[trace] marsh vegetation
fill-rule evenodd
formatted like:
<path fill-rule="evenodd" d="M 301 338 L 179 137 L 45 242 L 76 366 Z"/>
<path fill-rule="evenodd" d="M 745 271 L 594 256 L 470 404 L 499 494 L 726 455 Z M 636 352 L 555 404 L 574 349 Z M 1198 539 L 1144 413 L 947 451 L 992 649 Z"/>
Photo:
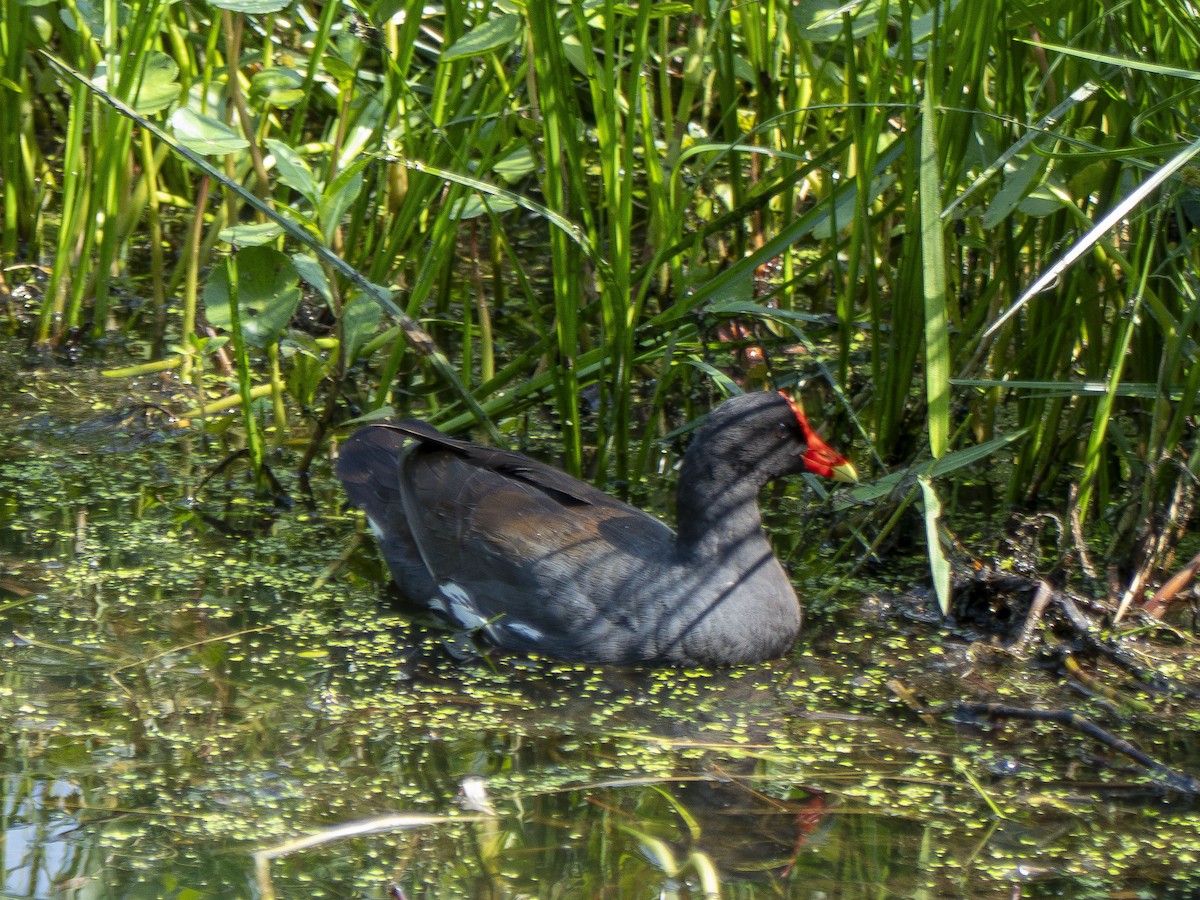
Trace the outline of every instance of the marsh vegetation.
<path fill-rule="evenodd" d="M 1134 741 L 1174 774 L 1197 772 L 1187 589 L 1144 602 L 1195 549 L 1197 338 L 1196 12 L 1185 3 L 819 2 L 322 4 L 273 0 L 133 4 L 0 0 L 0 514 L 4 713 L 14 724 L 0 748 L 8 845 L 23 848 L 5 889 L 31 896 L 238 896 L 265 890 L 248 853 L 321 828 L 385 813 L 459 814 L 465 821 L 355 838 L 355 852 L 297 851 L 271 863 L 280 895 L 381 896 L 392 881 L 411 896 L 792 894 L 990 895 L 1000 888 L 1086 897 L 1174 878 L 1184 890 L 1200 840 L 1185 784 L 1077 733 L 964 714 L 956 699 L 1073 710 Z M 370 547 L 344 544 L 361 525 L 336 494 L 327 464 L 349 422 L 407 414 L 534 454 L 659 511 L 688 426 L 726 392 L 768 384 L 796 390 L 828 439 L 855 459 L 863 486 L 814 498 L 797 485 L 771 497 L 775 546 L 809 599 L 811 634 L 788 662 L 727 673 L 613 674 L 518 660 L 457 663 L 438 636 L 379 602 L 383 574 Z M 761 819 L 707 819 L 701 810 L 741 806 L 696 785 L 738 784 Z M 1054 617 L 1025 619 L 1041 578 L 1065 599 Z M 456 797 L 467 778 L 484 779 L 487 796 L 467 822 Z M 719 844 L 715 833 L 772 833 L 765 845 Z M 960 605 L 948 624 L 935 611 L 955 581 Z"/>

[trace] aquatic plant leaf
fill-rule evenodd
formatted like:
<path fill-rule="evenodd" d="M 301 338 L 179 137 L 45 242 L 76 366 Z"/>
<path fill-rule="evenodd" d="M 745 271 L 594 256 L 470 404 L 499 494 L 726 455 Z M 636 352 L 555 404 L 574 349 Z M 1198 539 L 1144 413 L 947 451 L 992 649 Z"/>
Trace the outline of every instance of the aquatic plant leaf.
<path fill-rule="evenodd" d="M 692 6 L 686 3 L 674 2 L 654 3 L 646 14 L 652 19 L 684 15 L 692 13 Z M 636 17 L 644 11 L 637 6 L 628 4 L 617 4 L 614 8 L 614 12 L 618 15 Z"/>
<path fill-rule="evenodd" d="M 330 54 L 323 61 L 324 70 L 326 75 L 334 80 L 340 87 L 347 88 L 354 83 L 355 71 L 352 65 L 335 54 Z"/>
<path fill-rule="evenodd" d="M 289 67 L 274 66 L 255 73 L 251 80 L 250 94 L 252 99 L 260 103 L 279 108 L 289 108 L 300 102 L 305 96 L 303 74 Z"/>
<path fill-rule="evenodd" d="M 935 26 L 938 21 L 944 21 L 959 4 L 962 0 L 952 0 L 919 14 L 914 9 L 910 24 L 913 60 L 927 60 L 930 53 L 930 44 L 935 36 Z"/>
<path fill-rule="evenodd" d="M 382 309 L 366 295 L 360 293 L 353 297 L 343 308 L 342 318 L 345 347 L 345 357 L 348 364 L 353 362 L 360 348 L 376 331 L 382 316 Z"/>
<path fill-rule="evenodd" d="M 370 160 L 359 160 L 355 168 L 341 173 L 325 190 L 318 204 L 318 215 L 322 230 L 327 240 L 332 240 L 333 233 L 340 224 L 344 215 L 360 194 L 363 182 L 361 170 Z"/>
<path fill-rule="evenodd" d="M 527 141 L 522 143 L 492 166 L 492 171 L 507 182 L 511 184 L 536 171 L 536 162 Z"/>
<path fill-rule="evenodd" d="M 1026 428 L 975 446 L 949 452 L 933 463 L 926 473 L 929 478 L 938 478 L 969 465 L 983 461 L 1005 446 L 1016 441 L 1024 436 L 1030 429 Z M 883 497 L 895 490 L 906 480 L 913 478 L 913 469 L 906 469 L 891 473 L 871 483 L 859 486 L 850 491 L 850 495 L 856 502 L 865 502 Z"/>
<path fill-rule="evenodd" d="M 485 204 L 483 197 L 477 194 L 472 194 L 456 201 L 453 211 L 454 217 L 459 220 L 469 220 L 489 213 L 500 213 L 516 208 L 517 203 L 502 197 L 490 197 Z"/>
<path fill-rule="evenodd" d="M 301 277 L 305 282 L 318 291 L 328 304 L 332 300 L 332 293 L 325 272 L 320 263 L 314 256 L 299 253 L 292 256 L 292 261 Z"/>
<path fill-rule="evenodd" d="M 137 85 L 136 94 L 129 103 L 139 114 L 148 115 L 163 109 L 180 98 L 181 87 L 178 81 L 179 67 L 175 60 L 160 51 L 151 51 L 147 56 Z M 97 68 L 94 80 L 96 86 L 107 92 L 111 92 L 109 73 L 105 63 L 101 63 Z"/>
<path fill-rule="evenodd" d="M 278 339 L 290 320 L 300 302 L 299 274 L 289 257 L 272 247 L 247 247 L 237 252 L 238 306 L 243 335 L 248 344 L 262 349 Z M 207 318 L 215 326 L 228 328 L 232 325 L 229 310 L 229 281 L 225 267 L 217 267 L 209 278 L 203 292 Z"/>
<path fill-rule="evenodd" d="M 1107 233 L 1111 229 L 1176 173 L 1200 153 L 1200 138 L 1187 145 L 1185 149 L 1170 159 L 1125 196 L 1080 238 L 1073 243 L 1062 256 L 1044 270 L 1034 282 L 1002 313 L 989 326 L 982 337 L 990 338 L 1035 297 L 1058 279 L 1063 273 L 1101 241 Z"/>
<path fill-rule="evenodd" d="M 939 497 L 931 480 L 928 476 L 923 475 L 918 478 L 922 491 L 928 555 L 931 575 L 936 596 L 943 615 L 949 615 L 951 600 L 951 568 L 941 543 L 939 523 L 942 509 Z"/>
<path fill-rule="evenodd" d="M 77 34 L 81 32 L 81 24 L 91 30 L 93 34 L 102 34 L 104 30 L 104 20 L 103 5 L 85 2 L 75 3 L 71 8 L 61 8 L 58 12 L 58 19 L 69 31 Z"/>
<path fill-rule="evenodd" d="M 877 30 L 880 26 L 877 2 L 869 2 L 851 7 L 836 0 L 801 0 L 793 6 L 792 15 L 797 28 L 814 42 L 835 41 L 843 35 L 843 15 L 849 10 L 852 20 L 853 39 L 860 39 Z"/>
<path fill-rule="evenodd" d="M 983 216 L 983 224 L 985 228 L 994 228 L 1014 212 L 1027 194 L 1047 162 L 1037 155 L 1031 155 L 1012 167 L 1006 167 L 1001 188 L 996 193 Z"/>
<path fill-rule="evenodd" d="M 218 156 L 240 151 L 248 148 L 248 142 L 224 123 L 186 108 L 180 108 L 173 113 L 169 121 L 175 140 L 184 147 L 196 153 Z"/>
<path fill-rule="evenodd" d="M 1018 207 L 1021 212 L 1033 218 L 1041 218 L 1055 214 L 1063 210 L 1065 205 L 1070 205 L 1070 201 L 1066 199 L 1067 193 L 1049 181 L 1034 188 L 1020 203 Z"/>
<path fill-rule="evenodd" d="M 927 90 L 923 96 L 920 142 L 919 208 L 921 228 L 922 282 L 924 300 L 925 376 L 928 411 L 927 424 L 931 454 L 935 459 L 943 456 L 949 448 L 950 422 L 950 351 L 948 331 L 950 323 L 947 306 L 945 237 L 940 214 L 942 208 L 939 158 L 935 137 L 935 112 L 931 93 Z"/>
<path fill-rule="evenodd" d="M 282 229 L 275 223 L 258 223 L 254 224 L 238 225 L 222 229 L 219 233 L 220 240 L 235 245 L 246 247 L 257 246 L 271 242 L 282 233 Z"/>
<path fill-rule="evenodd" d="M 289 5 L 290 0 L 215 0 L 210 4 L 214 7 L 231 11 L 249 14 L 264 14 L 280 11 Z"/>
<path fill-rule="evenodd" d="M 1114 65 L 1121 68 L 1196 81 L 1200 79 L 1200 75 L 1193 67 L 1181 67 L 1162 64 L 1148 59 L 1097 52 L 1067 45 L 1043 41 L 1017 38 L 1023 42 L 1042 49 L 1086 60 L 1103 65 Z"/>
<path fill-rule="evenodd" d="M 486 54 L 512 45 L 520 34 L 521 18 L 518 14 L 503 14 L 476 27 L 443 50 L 440 61 L 445 62 Z"/>
<path fill-rule="evenodd" d="M 319 203 L 321 192 L 313 172 L 301 155 L 285 143 L 274 139 L 267 139 L 266 144 L 275 160 L 277 176 L 283 183 L 297 191 L 309 201 L 314 207 Z"/>

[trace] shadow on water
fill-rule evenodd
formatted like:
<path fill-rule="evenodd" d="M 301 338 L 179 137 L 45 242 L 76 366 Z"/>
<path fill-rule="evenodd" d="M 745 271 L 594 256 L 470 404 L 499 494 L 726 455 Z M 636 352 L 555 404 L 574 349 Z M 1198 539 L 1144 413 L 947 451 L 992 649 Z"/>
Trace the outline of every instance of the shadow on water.
<path fill-rule="evenodd" d="M 1200 820 L 1190 806 L 1174 805 L 1086 743 L 1031 726 L 990 730 L 919 719 L 885 688 L 897 676 L 929 693 L 963 691 L 989 662 L 935 643 L 927 630 L 857 610 L 816 624 L 791 660 L 724 671 L 621 671 L 510 657 L 464 659 L 448 638 L 380 601 L 382 569 L 369 546 L 335 569 L 357 527 L 327 471 L 317 475 L 316 509 L 264 510 L 235 472 L 198 487 L 223 454 L 170 427 L 143 398 L 120 414 L 93 411 L 90 403 L 43 409 L 41 393 L 70 398 L 71 392 L 33 379 L 1 392 L 0 423 L 0 716 L 0 808 L 4 830 L 4 896 L 97 898 L 296 897 L 934 897 L 1166 895 L 1186 896 L 1200 856 Z M 1177 732 L 1156 751 L 1197 769 L 1192 737 Z M 393 824 L 379 832 L 364 824 L 349 835 L 330 830 L 390 815 Z M 255 872 L 255 851 L 273 856 Z"/>

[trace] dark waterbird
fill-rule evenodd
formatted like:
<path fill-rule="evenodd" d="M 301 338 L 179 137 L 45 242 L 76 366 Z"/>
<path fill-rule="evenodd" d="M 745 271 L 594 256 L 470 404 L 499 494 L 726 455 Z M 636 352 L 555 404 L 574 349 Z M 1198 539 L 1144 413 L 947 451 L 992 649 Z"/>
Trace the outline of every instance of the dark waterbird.
<path fill-rule="evenodd" d="M 844 481 L 855 481 L 854 468 L 813 431 L 799 406 L 780 391 L 736 395 L 711 412 L 684 455 L 677 491 L 678 534 L 656 519 L 559 470 L 517 454 L 451 438 L 418 419 L 363 427 L 341 449 L 336 471 L 353 504 L 364 510 L 397 586 L 406 597 L 429 606 L 500 647 L 570 660 L 622 664 L 662 663 L 723 665 L 757 661 L 782 655 L 791 648 L 801 624 L 801 605 L 763 530 L 758 505 L 758 488 L 774 478 L 806 471 Z"/>

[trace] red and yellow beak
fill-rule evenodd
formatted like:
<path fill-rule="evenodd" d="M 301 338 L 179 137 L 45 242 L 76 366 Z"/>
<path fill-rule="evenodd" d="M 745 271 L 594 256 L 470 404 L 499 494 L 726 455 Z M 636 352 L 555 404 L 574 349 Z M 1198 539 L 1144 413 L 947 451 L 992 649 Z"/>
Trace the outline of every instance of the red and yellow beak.
<path fill-rule="evenodd" d="M 803 410 L 799 404 L 784 392 L 778 392 L 788 401 L 803 431 L 808 448 L 803 457 L 805 465 L 811 473 L 846 483 L 858 483 L 857 471 L 850 462 L 831 447 L 812 429 Z"/>

